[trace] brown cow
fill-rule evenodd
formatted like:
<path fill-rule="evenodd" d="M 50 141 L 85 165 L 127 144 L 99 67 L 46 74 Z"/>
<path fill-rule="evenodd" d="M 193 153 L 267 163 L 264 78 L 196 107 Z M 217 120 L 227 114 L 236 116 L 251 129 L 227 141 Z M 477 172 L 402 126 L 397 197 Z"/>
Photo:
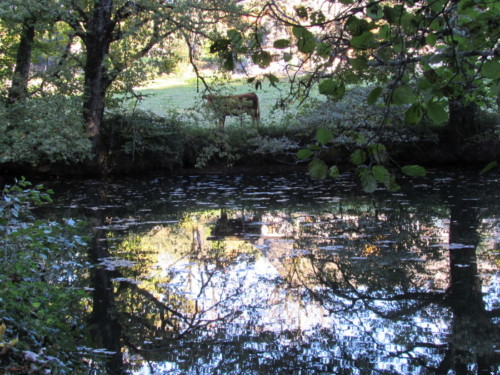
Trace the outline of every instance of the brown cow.
<path fill-rule="evenodd" d="M 251 116 L 253 124 L 254 123 L 260 124 L 260 117 L 259 100 L 256 94 L 251 92 L 245 94 L 221 96 L 211 94 L 202 96 L 207 102 L 210 109 L 215 113 L 219 120 L 219 126 L 223 128 L 225 123 L 226 116 L 237 116 L 241 117 L 245 113 Z"/>

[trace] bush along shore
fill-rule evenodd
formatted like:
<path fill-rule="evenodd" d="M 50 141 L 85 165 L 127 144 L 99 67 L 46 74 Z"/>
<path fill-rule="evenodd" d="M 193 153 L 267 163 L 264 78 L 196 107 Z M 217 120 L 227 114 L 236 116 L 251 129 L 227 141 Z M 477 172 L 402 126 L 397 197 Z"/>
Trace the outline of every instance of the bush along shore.
<path fill-rule="evenodd" d="M 263 118 L 260 125 L 252 124 L 251 119 L 245 116 L 221 128 L 214 122 L 173 112 L 167 116 L 160 116 L 142 110 L 108 112 L 103 126 L 102 151 L 99 155 L 92 155 L 91 147 L 78 114 L 78 103 L 74 100 L 62 97 L 34 101 L 34 103 L 0 108 L 0 150 L 0 170 L 4 176 L 34 175 L 81 176 L 112 176 L 178 173 L 193 168 L 201 172 L 222 170 L 227 171 L 237 167 L 261 169 L 276 166 L 301 167 L 309 162 L 308 157 L 296 158 L 299 150 L 309 147 L 326 163 L 341 166 L 353 164 L 353 152 L 374 144 L 382 145 L 388 156 L 383 158 L 386 164 L 418 164 L 431 167 L 473 165 L 481 167 L 500 159 L 499 115 L 494 110 L 478 112 L 473 125 L 474 133 L 464 135 L 457 146 L 454 124 L 436 125 L 429 121 L 410 125 L 405 122 L 405 108 L 398 107 L 372 106 L 365 104 L 366 90 L 358 89 L 351 92 L 340 101 L 311 99 L 307 105 L 275 122 L 270 118 Z M 327 142 L 318 142 L 320 131 L 330 134 Z M 200 108 L 198 115 L 203 117 L 205 108 Z M 373 161 L 368 158 L 360 161 L 368 164 Z"/>

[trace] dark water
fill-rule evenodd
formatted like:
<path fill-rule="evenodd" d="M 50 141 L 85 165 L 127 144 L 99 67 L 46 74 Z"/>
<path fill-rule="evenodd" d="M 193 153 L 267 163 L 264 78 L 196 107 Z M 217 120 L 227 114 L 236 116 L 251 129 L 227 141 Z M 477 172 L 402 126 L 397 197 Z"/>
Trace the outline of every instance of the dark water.
<path fill-rule="evenodd" d="M 365 374 L 494 374 L 500 372 L 500 273 L 500 176 L 458 172 L 454 173 L 431 173 L 427 179 L 409 180 L 399 193 L 376 192 L 372 195 L 362 194 L 348 176 L 335 181 L 312 181 L 300 173 L 278 176 L 211 175 L 134 180 L 107 183 L 91 181 L 49 185 L 59 193 L 52 215 L 86 220 L 92 228 L 88 258 L 92 264 L 85 279 L 92 299 L 89 306 L 94 348 L 87 348 L 97 373 L 122 374 Z M 94 349 L 104 349 L 96 361 Z"/>

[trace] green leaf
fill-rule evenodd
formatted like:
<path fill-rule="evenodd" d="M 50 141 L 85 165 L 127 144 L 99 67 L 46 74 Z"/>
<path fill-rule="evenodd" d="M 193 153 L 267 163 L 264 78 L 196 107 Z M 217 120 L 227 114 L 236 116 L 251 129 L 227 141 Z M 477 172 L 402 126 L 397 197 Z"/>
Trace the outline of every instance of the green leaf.
<path fill-rule="evenodd" d="M 311 158 L 313 155 L 314 157 L 314 152 L 309 149 L 302 149 L 298 151 L 296 155 L 299 160 L 303 160 Z"/>
<path fill-rule="evenodd" d="M 321 81 L 318 88 L 319 88 L 319 93 L 324 95 L 328 95 L 334 92 L 336 85 L 336 83 L 333 79 L 329 78 L 328 78 Z"/>
<path fill-rule="evenodd" d="M 491 79 L 496 79 L 500 78 L 500 61 L 498 60 L 487 60 L 483 65 L 481 71 L 483 77 Z"/>
<path fill-rule="evenodd" d="M 233 71 L 235 66 L 234 61 L 233 55 L 229 53 L 224 55 L 224 60 L 222 65 L 225 70 L 229 71 Z"/>
<path fill-rule="evenodd" d="M 334 178 L 338 177 L 340 173 L 338 168 L 337 166 L 333 166 L 329 168 L 329 172 L 328 173 L 329 177 Z"/>
<path fill-rule="evenodd" d="M 210 53 L 214 53 L 227 51 L 231 41 L 228 39 L 218 39 L 213 42 L 209 49 Z"/>
<path fill-rule="evenodd" d="M 312 12 L 310 17 L 311 19 L 311 23 L 314 25 L 320 25 L 326 22 L 326 18 L 324 14 L 320 11 L 314 11 L 316 12 Z"/>
<path fill-rule="evenodd" d="M 232 29 L 227 31 L 228 38 L 230 39 L 230 43 L 235 46 L 239 47 L 241 44 L 243 40 L 243 38 L 240 32 L 234 29 Z"/>
<path fill-rule="evenodd" d="M 367 148 L 373 160 L 378 163 L 383 163 L 387 161 L 388 155 L 388 154 L 384 145 L 379 143 L 373 143 L 367 146 Z"/>
<path fill-rule="evenodd" d="M 444 10 L 443 8 L 444 6 L 447 2 L 446 0 L 438 0 L 430 3 L 430 6 L 433 11 L 437 13 L 438 12 L 440 12 Z"/>
<path fill-rule="evenodd" d="M 401 85 L 394 90 L 391 97 L 391 103 L 395 105 L 401 105 L 412 104 L 416 101 L 416 97 L 413 92 L 412 88 L 410 86 L 402 85 Z"/>
<path fill-rule="evenodd" d="M 276 40 L 273 44 L 274 48 L 280 49 L 284 49 L 289 47 L 291 43 L 290 40 L 286 39 L 278 39 L 280 40 Z"/>
<path fill-rule="evenodd" d="M 358 146 L 361 146 L 365 144 L 366 140 L 365 136 L 361 133 L 359 132 L 355 132 L 352 137 L 355 142 Z"/>
<path fill-rule="evenodd" d="M 394 192 L 399 190 L 400 188 L 396 181 L 396 176 L 393 174 L 389 174 L 389 176 L 388 180 L 384 182 L 384 184 L 387 190 L 391 192 Z"/>
<path fill-rule="evenodd" d="M 313 34 L 308 30 L 303 27 L 295 26 L 291 29 L 293 34 L 297 39 L 297 46 L 299 51 L 305 54 L 309 54 L 313 52 L 316 46 L 316 40 Z"/>
<path fill-rule="evenodd" d="M 328 167 L 324 161 L 320 159 L 314 159 L 309 163 L 308 168 L 311 177 L 319 179 L 323 179 L 327 177 L 328 171 Z"/>
<path fill-rule="evenodd" d="M 404 174 L 408 176 L 415 177 L 425 177 L 426 173 L 426 169 L 424 167 L 417 165 L 407 165 L 401 168 L 401 169 Z"/>
<path fill-rule="evenodd" d="M 279 78 L 272 74 L 265 74 L 264 77 L 265 77 L 269 80 L 271 85 L 274 87 L 276 87 L 276 84 L 279 83 Z"/>
<path fill-rule="evenodd" d="M 432 102 L 427 105 L 427 114 L 430 119 L 435 123 L 437 124 L 441 124 L 447 121 L 448 119 L 448 114 L 441 104 L 437 102 Z"/>
<path fill-rule="evenodd" d="M 376 180 L 383 183 L 387 183 L 388 182 L 390 178 L 390 174 L 388 170 L 383 166 L 379 165 L 376 165 L 372 167 L 372 173 Z"/>
<path fill-rule="evenodd" d="M 355 58 L 351 59 L 350 62 L 353 69 L 358 69 L 356 70 L 364 71 L 368 64 L 368 60 L 366 56 L 360 55 Z"/>
<path fill-rule="evenodd" d="M 415 103 L 406 111 L 405 116 L 405 123 L 408 124 L 419 124 L 424 114 L 424 110 L 422 105 L 419 103 Z"/>
<path fill-rule="evenodd" d="M 389 24 L 393 24 L 397 23 L 398 17 L 399 12 L 397 11 L 395 7 L 385 6 L 384 6 L 383 10 L 384 16 L 387 21 Z"/>
<path fill-rule="evenodd" d="M 369 31 L 365 31 L 360 35 L 352 37 L 350 41 L 350 45 L 354 48 L 359 49 L 367 49 L 372 48 L 376 46 L 376 42 L 374 36 L 374 34 Z"/>
<path fill-rule="evenodd" d="M 425 38 L 426 42 L 429 46 L 434 47 L 437 41 L 437 37 L 436 34 L 428 34 Z"/>
<path fill-rule="evenodd" d="M 484 174 L 488 172 L 494 168 L 497 167 L 498 164 L 497 161 L 493 161 L 489 163 L 481 170 L 480 174 Z"/>
<path fill-rule="evenodd" d="M 355 165 L 359 165 L 363 164 L 366 160 L 366 154 L 363 150 L 357 149 L 350 155 L 350 161 Z"/>
<path fill-rule="evenodd" d="M 377 187 L 377 181 L 370 170 L 366 167 L 361 167 L 357 169 L 356 173 L 361 182 L 361 186 L 364 192 L 371 193 L 375 191 Z"/>
<path fill-rule="evenodd" d="M 322 42 L 318 44 L 316 48 L 317 53 L 320 57 L 327 58 L 329 57 L 333 50 L 333 47 L 329 44 L 325 42 Z"/>
<path fill-rule="evenodd" d="M 301 6 L 297 7 L 296 6 L 295 10 L 298 17 L 304 20 L 307 20 L 308 18 L 308 12 L 306 8 L 307 7 Z"/>
<path fill-rule="evenodd" d="M 335 99 L 339 99 L 343 97 L 345 93 L 345 85 L 341 81 L 330 79 L 332 78 L 327 78 L 320 82 L 319 86 L 318 86 L 320 94 L 327 95 L 332 97 Z"/>
<path fill-rule="evenodd" d="M 381 19 L 384 16 L 383 11 L 379 4 L 374 3 L 374 4 L 369 5 L 366 9 L 367 16 L 375 20 Z"/>
<path fill-rule="evenodd" d="M 354 37 L 360 36 L 365 32 L 369 31 L 370 29 L 370 25 L 368 21 L 364 19 L 357 18 L 356 16 L 351 16 L 346 23 L 346 27 L 350 34 Z"/>
<path fill-rule="evenodd" d="M 390 26 L 386 24 L 380 27 L 378 33 L 379 38 L 384 41 L 389 40 L 389 39 L 391 35 L 391 31 Z"/>
<path fill-rule="evenodd" d="M 368 96 L 367 101 L 368 104 L 371 105 L 375 104 L 381 95 L 383 91 L 382 87 L 376 87 L 376 88 L 372 90 Z"/>
<path fill-rule="evenodd" d="M 252 61 L 256 64 L 261 68 L 265 68 L 269 66 L 272 61 L 272 57 L 270 53 L 269 52 L 260 50 L 260 51 L 255 52 L 252 56 Z"/>
<path fill-rule="evenodd" d="M 330 142 L 333 138 L 333 134 L 329 129 L 321 128 L 317 130 L 316 138 L 318 143 L 319 143 L 322 145 L 324 145 Z"/>

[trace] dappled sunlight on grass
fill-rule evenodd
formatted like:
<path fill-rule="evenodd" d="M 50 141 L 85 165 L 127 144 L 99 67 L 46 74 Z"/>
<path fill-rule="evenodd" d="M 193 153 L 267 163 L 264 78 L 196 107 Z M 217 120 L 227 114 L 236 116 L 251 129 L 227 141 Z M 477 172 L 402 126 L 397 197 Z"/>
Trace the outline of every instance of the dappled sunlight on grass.
<path fill-rule="evenodd" d="M 143 100 L 138 103 L 137 107 L 143 110 L 150 111 L 160 116 L 167 116 L 170 111 L 186 114 L 194 113 L 203 114 L 205 110 L 201 96 L 204 92 L 204 87 L 201 82 L 197 85 L 196 79 L 192 77 L 183 78 L 175 77 L 159 77 L 159 78 L 146 84 L 144 87 L 140 87 L 135 90 L 143 96 Z M 287 89 L 286 84 L 279 84 L 277 88 L 272 86 L 265 82 L 260 90 L 255 90 L 254 85 L 241 80 L 228 83 L 224 88 L 224 94 L 237 94 L 249 92 L 256 92 L 259 98 L 262 123 L 271 122 L 277 122 L 283 115 L 284 111 L 273 111 L 273 108 L 278 100 L 287 94 Z M 228 118 L 227 124 L 240 124 L 240 120 L 235 117 Z"/>

